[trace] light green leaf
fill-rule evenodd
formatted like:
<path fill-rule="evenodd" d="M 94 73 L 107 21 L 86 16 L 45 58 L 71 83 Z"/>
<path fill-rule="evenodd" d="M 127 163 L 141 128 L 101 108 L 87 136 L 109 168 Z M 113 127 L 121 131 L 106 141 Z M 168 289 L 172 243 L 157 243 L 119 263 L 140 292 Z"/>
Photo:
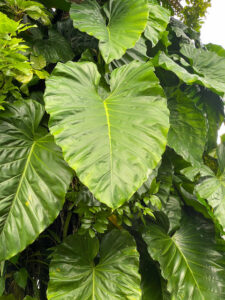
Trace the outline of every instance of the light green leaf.
<path fill-rule="evenodd" d="M 191 65 L 195 71 L 199 75 L 199 79 L 201 79 L 203 85 L 204 85 L 213 91 L 223 96 L 225 92 L 225 58 L 217 55 L 216 53 L 195 48 L 190 45 L 184 45 L 181 49 L 181 53 L 188 58 Z"/>
<path fill-rule="evenodd" d="M 0 113 L 0 162 L 1 166 L 0 187 L 0 261 L 8 259 L 24 249 L 28 244 L 32 243 L 43 230 L 53 222 L 62 207 L 64 201 L 65 193 L 70 182 L 71 175 L 71 171 L 63 160 L 60 150 L 55 144 L 53 138 L 46 129 L 39 125 L 44 113 L 44 108 L 39 103 L 30 100 L 7 105 L 6 111 Z"/>
<path fill-rule="evenodd" d="M 94 63 L 78 63 L 68 62 L 66 65 L 58 64 L 51 77 L 47 82 L 47 87 L 45 95 L 46 110 L 50 115 L 49 129 L 55 137 L 57 143 L 63 150 L 64 158 L 75 171 L 80 179 L 90 190 L 98 200 L 113 208 L 117 208 L 130 198 L 137 189 L 147 180 L 148 176 L 158 163 L 165 148 L 169 124 L 166 103 L 162 89 L 154 73 L 151 63 L 142 64 L 137 62 L 133 62 L 117 69 L 112 72 L 110 82 L 110 91 L 106 98 L 98 92 L 100 76 Z"/>
<path fill-rule="evenodd" d="M 15 35 L 15 34 L 18 29 L 20 25 L 20 23 L 13 20 L 7 17 L 7 15 L 0 12 L 0 21 L 1 19 L 0 26 L 0 35 L 4 37 L 6 33 L 7 34 L 10 34 Z"/>
<path fill-rule="evenodd" d="M 195 65 L 196 65 L 195 69 L 197 74 L 193 74 L 189 72 L 183 67 L 178 64 L 169 57 L 164 53 L 160 52 L 155 56 L 153 60 L 154 66 L 158 67 L 159 66 L 176 74 L 181 80 L 190 85 L 194 84 L 198 84 L 204 86 L 208 88 L 219 95 L 223 95 L 225 90 L 225 71 L 223 75 L 223 63 L 225 67 L 225 58 L 222 58 L 213 53 L 206 51 L 202 52 L 202 49 L 197 49 L 193 48 L 193 49 L 200 52 L 198 55 L 198 52 L 194 54 L 188 52 L 184 47 L 188 47 L 188 45 L 184 45 L 181 51 L 183 55 L 189 55 L 192 61 L 192 54 L 195 59 Z M 202 56 L 199 62 L 197 62 L 199 55 Z M 208 66 L 206 62 L 209 55 L 210 59 L 208 61 Z M 220 67 L 220 63 L 222 64 Z"/>
<path fill-rule="evenodd" d="M 216 176 L 210 169 L 208 173 L 205 177 L 204 176 L 202 180 L 195 188 L 196 192 L 200 195 L 199 196 L 207 200 L 209 204 L 213 209 L 213 212 L 215 216 L 225 231 L 225 173 L 220 174 L 222 175 Z"/>
<path fill-rule="evenodd" d="M 186 299 L 213 300 L 224 299 L 225 295 L 225 291 L 224 254 L 220 253 L 217 249 L 214 238 L 214 233 L 211 225 L 199 218 L 196 219 L 193 215 L 191 216 L 185 216 L 182 221 L 180 229 L 171 237 L 160 226 L 152 224 L 146 227 L 143 237 L 147 244 L 149 253 L 153 259 L 158 261 L 161 267 L 162 275 L 168 282 L 167 288 L 172 294 L 176 300 Z"/>
<path fill-rule="evenodd" d="M 208 49 L 206 50 L 208 50 L 212 52 L 215 52 L 217 55 L 225 58 L 225 50 L 222 46 L 210 43 L 204 46 Z"/>
<path fill-rule="evenodd" d="M 133 48 L 144 30 L 147 22 L 148 14 L 148 7 L 145 0 L 111 0 L 105 4 L 103 8 L 100 7 L 96 0 L 85 0 L 78 4 L 73 3 L 71 6 L 70 15 L 73 21 L 74 27 L 78 28 L 80 31 L 85 32 L 92 36 L 96 37 L 99 41 L 99 48 L 106 63 L 109 64 L 112 60 L 121 58 L 127 49 Z M 102 10 L 104 10 L 104 15 L 102 11 Z"/>
<path fill-rule="evenodd" d="M 48 299 L 60 300 L 64 299 L 71 300 L 77 299 L 81 300 L 102 299 L 118 300 L 119 299 L 133 299 L 137 300 L 141 299 L 140 280 L 140 276 L 138 272 L 139 262 L 139 257 L 134 240 L 127 231 L 114 230 L 103 237 L 99 250 L 99 242 L 97 238 L 91 238 L 88 236 L 70 236 L 60 245 L 55 250 L 50 266 L 50 280 L 48 288 Z M 99 261 L 97 264 L 95 261 L 97 255 L 99 255 Z"/>
<path fill-rule="evenodd" d="M 37 70 L 39 70 L 43 69 L 46 65 L 46 61 L 44 57 L 44 56 L 41 55 L 37 56 L 31 55 L 30 60 L 31 63 L 33 68 Z"/>
<path fill-rule="evenodd" d="M 168 135 L 168 145 L 172 148 L 187 161 L 197 166 L 201 164 L 203 152 L 205 147 L 206 139 L 206 121 L 201 111 L 195 106 L 194 99 L 198 99 L 198 95 L 196 94 L 195 90 L 191 91 L 189 88 L 185 93 L 180 90 L 171 88 L 167 90 L 168 101 L 168 105 L 170 112 L 170 124 L 171 126 Z"/>
<path fill-rule="evenodd" d="M 146 38 L 152 42 L 152 46 L 154 47 L 162 37 L 165 31 L 170 19 L 170 11 L 157 4 L 153 4 L 149 3 L 148 5 L 149 9 L 149 15 L 147 25 L 144 34 Z"/>

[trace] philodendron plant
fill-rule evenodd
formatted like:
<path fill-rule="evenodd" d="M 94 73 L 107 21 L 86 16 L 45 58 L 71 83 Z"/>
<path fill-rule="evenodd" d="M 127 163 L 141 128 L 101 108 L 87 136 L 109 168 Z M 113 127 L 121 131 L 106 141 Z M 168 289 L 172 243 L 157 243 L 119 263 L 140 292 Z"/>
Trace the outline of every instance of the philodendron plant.
<path fill-rule="evenodd" d="M 225 66 L 225 50 L 216 44 L 201 45 L 199 34 L 171 16 L 171 10 L 163 7 L 161 1 L 151 0 L 111 0 L 55 1 L 4 0 L 0 5 L 0 227 L 0 300 L 27 300 L 129 300 L 221 300 L 225 298 L 225 139 L 222 135 L 217 145 L 218 131 L 224 120 Z"/>

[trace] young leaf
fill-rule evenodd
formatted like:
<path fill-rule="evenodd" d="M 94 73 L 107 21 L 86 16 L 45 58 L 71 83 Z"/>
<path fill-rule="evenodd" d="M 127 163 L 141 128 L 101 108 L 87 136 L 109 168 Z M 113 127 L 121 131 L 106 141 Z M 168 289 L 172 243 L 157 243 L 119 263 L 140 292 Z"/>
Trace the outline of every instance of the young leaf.
<path fill-rule="evenodd" d="M 55 219 L 63 205 L 66 190 L 70 182 L 71 175 L 71 171 L 63 160 L 60 150 L 55 144 L 53 138 L 47 131 L 39 125 L 44 113 L 44 107 L 37 102 L 30 100 L 7 105 L 6 111 L 0 113 L 0 162 L 1 166 L 0 187 L 0 261 L 8 259 L 24 249 L 28 244 L 32 243 L 39 234 Z"/>
<path fill-rule="evenodd" d="M 117 208 L 130 198 L 137 189 L 147 180 L 148 176 L 158 163 L 165 148 L 167 132 L 169 127 L 167 106 L 162 89 L 154 73 L 151 63 L 142 64 L 135 62 L 112 71 L 110 85 L 111 90 L 106 98 L 98 93 L 100 76 L 94 63 L 77 63 L 69 62 L 64 65 L 58 64 L 51 77 L 47 82 L 47 87 L 45 95 L 46 110 L 50 115 L 50 130 L 55 137 L 57 144 L 62 147 L 65 159 L 76 172 L 81 181 L 86 185 L 98 200 L 113 208 Z"/>
<path fill-rule="evenodd" d="M 224 298 L 225 290 L 225 276 L 223 263 L 224 261 L 224 254 L 220 253 L 217 249 L 214 238 L 214 233 L 211 226 L 203 220 L 199 218 L 185 216 L 182 221 L 180 229 L 171 237 L 159 226 L 153 224 L 146 227 L 143 237 L 147 244 L 149 253 L 153 259 L 159 262 L 162 272 L 163 277 L 168 281 L 168 289 L 176 299 L 202 299 L 200 300 L 210 299 L 215 300 Z"/>
<path fill-rule="evenodd" d="M 112 60 L 121 58 L 127 49 L 133 48 L 144 30 L 147 22 L 148 12 L 148 7 L 145 0 L 111 0 L 103 6 L 104 14 L 102 13 L 102 9 L 99 5 L 96 0 L 84 0 L 79 4 L 73 3 L 71 6 L 70 15 L 73 21 L 74 27 L 78 28 L 79 30 L 95 37 L 99 40 L 99 48 L 106 63 L 109 64 Z"/>
<path fill-rule="evenodd" d="M 88 235 L 84 236 L 70 236 L 60 245 L 55 250 L 50 266 L 50 280 L 48 288 L 48 299 L 60 300 L 63 299 L 77 299 L 81 300 L 102 299 L 118 300 L 119 299 L 133 299 L 137 300 L 141 299 L 140 280 L 140 276 L 138 272 L 139 257 L 134 240 L 127 231 L 113 230 L 103 237 L 99 250 L 99 242 L 97 238 L 90 238 Z M 99 252 L 100 259 L 98 263 L 94 261 Z"/>

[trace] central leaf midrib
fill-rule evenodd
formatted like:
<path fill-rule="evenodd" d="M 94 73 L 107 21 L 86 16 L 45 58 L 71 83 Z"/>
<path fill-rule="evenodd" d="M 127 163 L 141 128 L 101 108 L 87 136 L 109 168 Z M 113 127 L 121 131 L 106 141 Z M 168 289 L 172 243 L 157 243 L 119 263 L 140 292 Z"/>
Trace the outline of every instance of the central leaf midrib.
<path fill-rule="evenodd" d="M 19 193 L 21 189 L 22 184 L 26 174 L 27 170 L 28 167 L 31 159 L 32 153 L 33 153 L 36 142 L 37 141 L 33 141 L 33 143 L 30 149 L 29 154 L 28 154 L 26 163 L 25 163 L 23 171 L 20 179 L 16 193 L 12 201 L 12 203 L 6 219 L 5 220 L 4 225 L 1 232 L 0 233 L 1 234 L 3 233 L 7 224 L 8 219 L 11 214 L 12 211 L 16 203 L 17 198 Z"/>
<path fill-rule="evenodd" d="M 188 262 L 186 258 L 181 250 L 174 239 L 173 240 L 173 236 L 171 239 L 177 249 L 181 255 L 187 267 L 187 268 L 189 271 L 197 287 L 202 298 L 202 300 L 204 300 L 204 296 L 203 295 L 196 279 L 193 272 L 192 273 L 191 267 L 190 267 Z"/>
<path fill-rule="evenodd" d="M 112 145 L 111 128 L 109 114 L 109 113 L 108 109 L 107 104 L 105 99 L 103 103 L 104 107 L 106 116 L 106 118 L 108 130 L 109 145 L 110 161 L 110 178 L 111 182 L 110 186 L 111 194 L 111 200 L 113 199 L 112 194 L 112 179 L 113 175 L 112 170 L 113 166 L 112 157 Z"/>

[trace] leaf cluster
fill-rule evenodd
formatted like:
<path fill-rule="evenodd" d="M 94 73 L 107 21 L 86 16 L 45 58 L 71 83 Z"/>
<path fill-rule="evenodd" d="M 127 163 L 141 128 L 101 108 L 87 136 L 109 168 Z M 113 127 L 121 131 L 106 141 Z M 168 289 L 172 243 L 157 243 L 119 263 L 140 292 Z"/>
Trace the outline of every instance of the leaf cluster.
<path fill-rule="evenodd" d="M 224 242 L 225 222 L 225 143 L 223 138 L 217 146 L 217 132 L 224 120 L 225 66 L 225 50 L 216 44 L 202 45 L 197 32 L 171 16 L 170 4 L 160 1 L 130 0 L 84 1 L 39 1 L 5 0 L 0 7 L 0 48 L 1 103 L 0 122 L 0 300 L 91 299 L 133 299 L 137 300 L 164 299 L 216 300 L 225 298 L 225 246 Z M 204 12 L 201 6 L 202 13 L 196 12 L 195 20 Z"/>

